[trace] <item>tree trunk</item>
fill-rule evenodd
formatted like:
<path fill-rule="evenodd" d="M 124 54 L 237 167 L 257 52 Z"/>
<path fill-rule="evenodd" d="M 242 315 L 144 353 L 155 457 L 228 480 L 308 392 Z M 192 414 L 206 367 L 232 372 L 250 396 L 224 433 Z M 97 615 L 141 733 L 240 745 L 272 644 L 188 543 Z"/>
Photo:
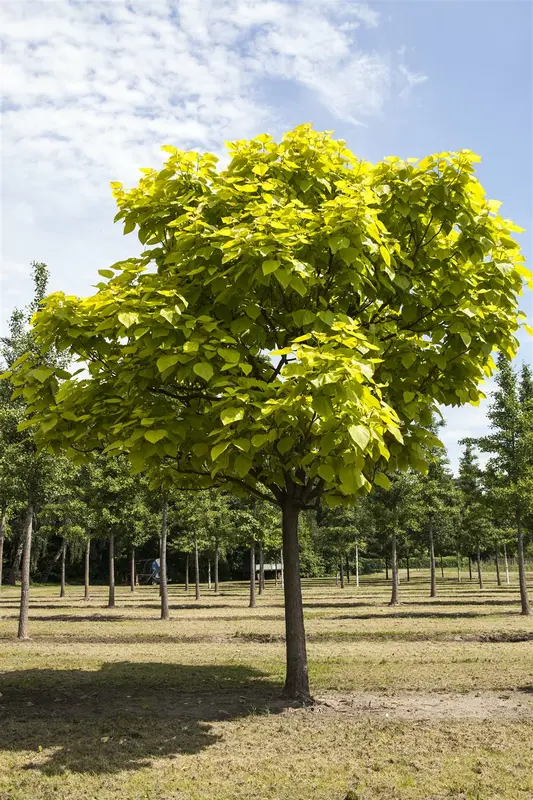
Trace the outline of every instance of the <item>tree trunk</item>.
<path fill-rule="evenodd" d="M 274 584 L 276 588 L 278 584 L 278 565 L 277 558 L 276 556 L 275 563 L 275 569 Z"/>
<path fill-rule="evenodd" d="M 284 560 L 284 553 L 282 548 L 280 557 L 281 563 L 281 587 L 284 588 L 285 582 Z"/>
<path fill-rule="evenodd" d="M 434 542 L 433 529 L 430 525 L 429 532 L 429 545 L 430 567 L 430 597 L 433 598 L 437 596 L 436 579 L 436 574 L 435 553 Z"/>
<path fill-rule="evenodd" d="M 339 565 L 340 581 L 340 585 L 343 590 L 345 585 L 344 580 L 344 574 L 343 559 L 343 555 L 342 551 L 340 551 L 339 558 Z"/>
<path fill-rule="evenodd" d="M 478 576 L 479 588 L 482 589 L 484 588 L 483 584 L 483 580 L 481 564 L 480 549 L 479 545 L 478 543 L 477 552 L 477 568 Z"/>
<path fill-rule="evenodd" d="M 389 605 L 394 606 L 398 604 L 398 571 L 397 548 L 397 541 L 395 532 L 392 536 L 391 547 L 391 561 L 392 583 L 392 589 L 391 600 Z"/>
<path fill-rule="evenodd" d="M 85 553 L 84 576 L 84 600 L 87 601 L 90 599 L 90 549 L 91 541 L 88 537 L 86 544 Z"/>
<path fill-rule="evenodd" d="M 255 546 L 252 542 L 250 549 L 250 589 L 249 608 L 256 608 L 256 588 L 255 573 L 256 569 L 255 562 Z"/>
<path fill-rule="evenodd" d="M 441 574 L 441 578 L 444 579 L 444 570 L 443 557 L 441 553 L 440 558 L 440 564 Z"/>
<path fill-rule="evenodd" d="M 259 552 L 260 557 L 259 574 L 259 595 L 262 595 L 264 591 L 264 585 L 265 581 L 264 576 L 264 549 L 263 544 L 261 541 Z"/>
<path fill-rule="evenodd" d="M 166 496 L 163 501 L 161 534 L 160 547 L 160 586 L 161 608 L 161 620 L 169 620 L 168 586 L 167 581 L 167 526 L 168 504 Z"/>
<path fill-rule="evenodd" d="M 29 606 L 30 574 L 30 567 L 32 536 L 33 520 L 33 502 L 29 496 L 26 510 L 22 542 L 23 544 L 21 579 L 21 589 L 19 619 L 18 634 L 18 638 L 22 640 L 29 639 L 28 628 Z"/>
<path fill-rule="evenodd" d="M 509 567 L 508 563 L 507 550 L 505 542 L 503 547 L 504 551 L 504 560 L 506 576 L 506 585 L 510 585 Z"/>
<path fill-rule="evenodd" d="M 6 508 L 5 506 L 1 508 L 0 521 L 0 595 L 2 590 L 3 568 L 3 554 L 5 534 L 6 524 Z"/>
<path fill-rule="evenodd" d="M 471 557 L 469 554 L 468 558 L 469 576 L 469 580 L 471 581 L 473 577 L 472 574 L 472 564 Z"/>
<path fill-rule="evenodd" d="M 307 702 L 311 700 L 308 673 L 307 658 L 300 573 L 298 531 L 299 509 L 292 504 L 291 500 L 287 497 L 282 509 L 283 547 L 283 554 L 286 571 L 284 578 L 286 649 L 286 677 L 284 689 L 284 696 L 292 700 Z"/>
<path fill-rule="evenodd" d="M 462 582 L 461 581 L 461 556 L 459 550 L 457 550 L 456 559 L 457 557 L 457 575 L 458 583 Z"/>
<path fill-rule="evenodd" d="M 349 556 L 347 553 L 345 557 L 346 574 L 346 578 L 348 585 L 350 582 L 350 567 Z"/>
<path fill-rule="evenodd" d="M 409 551 L 407 551 L 406 554 L 406 566 L 407 578 L 407 582 L 410 582 L 410 568 Z"/>
<path fill-rule="evenodd" d="M 356 552 L 355 550 L 356 556 L 356 586 L 359 587 L 359 552 L 358 543 L 356 543 Z"/>
<path fill-rule="evenodd" d="M 115 608 L 115 575 L 114 552 L 114 535 L 112 532 L 109 536 L 109 591 L 108 608 Z"/>
<path fill-rule="evenodd" d="M 188 592 L 189 588 L 189 554 L 187 551 L 186 555 L 185 572 L 185 592 Z"/>
<path fill-rule="evenodd" d="M 61 561 L 60 594 L 60 598 L 64 598 L 66 591 L 66 558 L 67 544 L 65 539 L 63 539 L 63 543 L 61 551 Z"/>
<path fill-rule="evenodd" d="M 135 549 L 136 548 L 132 547 L 130 557 L 130 591 L 133 593 L 135 590 L 136 579 L 135 560 Z"/>
<path fill-rule="evenodd" d="M 390 580 L 389 579 L 389 568 L 388 559 L 389 558 L 385 557 L 385 563 L 386 581 Z"/>
<path fill-rule="evenodd" d="M 214 591 L 215 595 L 219 595 L 219 546 L 217 541 L 215 546 L 214 559 Z"/>
<path fill-rule="evenodd" d="M 211 572 L 211 560 L 209 556 L 207 562 L 208 583 L 208 590 L 210 591 L 212 587 Z"/>
<path fill-rule="evenodd" d="M 497 586 L 500 587 L 502 586 L 502 582 L 501 578 L 499 560 L 499 549 L 500 548 L 496 547 L 495 556 L 495 563 L 497 582 Z"/>
<path fill-rule="evenodd" d="M 527 591 L 526 575 L 524 553 L 523 530 L 520 509 L 517 509 L 516 515 L 517 531 L 517 541 L 518 563 L 519 581 L 521 604 L 521 615 L 530 615 L 531 611 Z"/>
<path fill-rule="evenodd" d="M 6 577 L 5 583 L 9 585 L 15 586 L 18 573 L 19 573 L 20 569 L 24 546 L 24 535 L 21 535 L 18 540 L 16 549 L 14 551 L 10 568 Z"/>
<path fill-rule="evenodd" d="M 200 599 L 200 584 L 199 561 L 199 557 L 197 536 L 195 532 L 194 539 L 194 556 L 195 578 L 195 599 L 198 600 Z"/>

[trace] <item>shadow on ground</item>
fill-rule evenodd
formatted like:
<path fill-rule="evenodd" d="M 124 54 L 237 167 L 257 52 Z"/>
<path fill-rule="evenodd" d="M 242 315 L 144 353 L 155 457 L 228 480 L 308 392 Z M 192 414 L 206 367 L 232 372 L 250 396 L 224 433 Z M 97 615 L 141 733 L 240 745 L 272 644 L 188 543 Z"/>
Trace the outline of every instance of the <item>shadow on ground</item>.
<path fill-rule="evenodd" d="M 236 719 L 254 713 L 280 713 L 286 705 L 280 698 L 280 686 L 266 679 L 265 673 L 245 666 L 198 666 L 157 663 L 116 662 L 103 664 L 100 670 L 34 670 L 12 671 L 0 675 L 0 751 L 29 751 L 29 760 L 25 767 L 51 775 L 65 772 L 111 773 L 127 769 L 139 769 L 151 764 L 153 760 L 197 753 L 216 743 L 219 738 L 212 730 L 211 722 Z"/>

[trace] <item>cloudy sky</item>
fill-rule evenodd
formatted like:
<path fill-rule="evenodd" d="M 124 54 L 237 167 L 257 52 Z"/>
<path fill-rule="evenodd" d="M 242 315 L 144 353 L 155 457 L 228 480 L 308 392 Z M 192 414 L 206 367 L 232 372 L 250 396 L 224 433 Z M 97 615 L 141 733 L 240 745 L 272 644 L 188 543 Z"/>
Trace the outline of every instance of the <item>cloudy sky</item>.
<path fill-rule="evenodd" d="M 376 161 L 387 155 L 421 156 L 434 151 L 470 148 L 484 157 L 478 173 L 490 197 L 505 201 L 502 212 L 529 230 L 521 238 L 525 254 L 532 257 L 532 97 L 532 55 L 533 5 L 527 0 L 417 0 L 360 4 L 347 0 L 2 0 L 0 7 L 3 94 L 1 308 L 3 327 L 13 306 L 29 300 L 29 262 L 34 259 L 48 262 L 52 289 L 86 294 L 97 279 L 95 271 L 137 251 L 135 241 L 112 223 L 114 208 L 108 182 L 136 183 L 139 166 L 157 166 L 162 162 L 161 143 L 222 153 L 225 139 L 250 137 L 265 130 L 275 135 L 306 120 L 320 129 L 334 129 L 360 157 Z M 455 465 L 461 436 L 481 434 L 486 424 L 483 407 L 447 410 L 448 426 L 443 435 Z M 533 344 L 523 336 L 520 357 L 533 363 Z M 532 319 L 533 303 L 527 299 L 523 307 Z"/>

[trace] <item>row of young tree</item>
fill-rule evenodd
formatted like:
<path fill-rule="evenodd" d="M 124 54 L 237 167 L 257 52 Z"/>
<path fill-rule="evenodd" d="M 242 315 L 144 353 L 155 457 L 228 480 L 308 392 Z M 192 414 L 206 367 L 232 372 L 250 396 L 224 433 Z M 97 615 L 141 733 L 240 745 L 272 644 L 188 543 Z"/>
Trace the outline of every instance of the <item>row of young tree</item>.
<path fill-rule="evenodd" d="M 25 399 L 12 397 L 8 382 L 0 384 L 0 561 L 0 580 L 14 585 L 22 570 L 24 594 L 27 590 L 27 570 L 40 581 L 60 577 L 60 597 L 65 595 L 67 564 L 77 579 L 83 563 L 85 599 L 90 599 L 91 570 L 100 582 L 105 575 L 109 585 L 109 608 L 115 605 L 115 564 L 118 558 L 134 592 L 138 580 L 152 580 L 152 559 L 159 554 L 162 572 L 162 618 L 168 618 L 167 549 L 174 562 L 172 577 L 182 579 L 187 591 L 193 574 L 196 599 L 200 599 L 201 559 L 208 588 L 218 594 L 221 558 L 228 577 L 250 575 L 250 606 L 255 606 L 257 572 L 259 595 L 264 589 L 264 560 L 273 562 L 276 581 L 283 568 L 280 511 L 260 499 L 239 498 L 224 490 L 155 492 L 144 473 L 134 475 L 125 456 L 98 453 L 79 466 L 65 457 L 37 453 L 30 434 L 24 430 Z M 457 579 L 461 581 L 462 560 L 467 557 L 470 579 L 474 560 L 479 584 L 483 588 L 483 562 L 493 557 L 498 585 L 509 582 L 508 556 L 517 554 L 523 614 L 529 613 L 524 561 L 524 541 L 532 531 L 533 459 L 533 383 L 530 368 L 524 364 L 519 377 L 503 356 L 498 362 L 497 387 L 489 412 L 492 433 L 479 440 L 466 440 L 457 478 L 453 478 L 445 450 L 434 446 L 427 475 L 411 470 L 389 474 L 386 483 L 348 507 L 322 507 L 304 514 L 301 529 L 301 574 L 310 576 L 335 575 L 343 588 L 352 570 L 357 586 L 361 572 L 380 568 L 384 562 L 388 579 L 390 566 L 393 605 L 399 603 L 399 563 L 403 558 L 408 582 L 411 564 L 429 556 L 431 598 L 437 595 L 437 561 L 456 557 Z M 34 344 L 27 323 L 46 291 L 47 266 L 37 262 L 32 266 L 36 297 L 27 309 L 13 312 L 8 335 L 2 339 L 2 358 L 8 368 Z M 21 606 L 20 637 L 27 636 L 27 596 Z M 24 560 L 30 528 L 34 530 L 31 558 Z M 483 470 L 475 450 L 485 451 L 490 456 Z M 250 561 L 245 567 L 242 556 L 248 547 Z"/>
<path fill-rule="evenodd" d="M 302 124 L 276 141 L 268 134 L 228 144 L 229 160 L 219 171 L 216 156 L 163 147 L 168 157 L 162 170 L 145 169 L 138 185 L 129 191 L 117 182 L 112 187 L 125 234 L 135 231 L 144 252 L 102 270 L 94 294 L 85 298 L 41 292 L 30 338 L 8 365 L 7 379 L 16 389 L 20 458 L 27 461 L 22 562 L 23 587 L 28 585 L 34 509 L 41 500 L 49 455 L 86 460 L 96 453 L 126 456 L 135 475 L 143 474 L 161 502 L 161 563 L 163 575 L 170 494 L 175 490 L 221 490 L 273 505 L 282 517 L 286 650 L 285 696 L 304 701 L 310 699 L 301 581 L 299 526 L 309 513 L 319 514 L 327 506 L 355 506 L 373 488 L 391 489 L 398 473 L 425 472 L 438 442 L 431 424 L 439 406 L 477 402 L 482 396 L 481 381 L 494 373 L 494 350 L 512 359 L 518 349 L 517 329 L 527 327 L 518 296 L 533 280 L 513 235 L 522 229 L 500 215 L 498 201 L 488 200 L 474 173 L 478 156 L 468 150 L 438 153 L 419 160 L 389 157 L 374 165 L 356 157 L 341 140 Z M 516 528 L 523 610 L 527 602 L 522 549 L 529 477 L 519 464 L 522 451 L 528 460 L 529 436 L 520 429 L 521 445 L 505 436 L 487 444 L 497 456 L 510 449 L 509 461 L 495 461 L 495 489 L 511 507 Z M 476 501 L 464 507 L 463 528 L 485 503 L 485 489 L 476 478 Z M 399 509 L 383 512 L 397 545 L 401 533 L 395 524 Z M 435 551 L 437 530 L 431 522 L 429 533 Z"/>

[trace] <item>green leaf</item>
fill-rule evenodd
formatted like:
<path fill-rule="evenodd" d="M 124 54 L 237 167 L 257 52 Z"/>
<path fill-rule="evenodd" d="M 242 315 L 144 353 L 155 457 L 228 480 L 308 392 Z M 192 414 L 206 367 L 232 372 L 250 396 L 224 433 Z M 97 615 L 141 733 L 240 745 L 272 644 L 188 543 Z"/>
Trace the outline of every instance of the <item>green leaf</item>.
<path fill-rule="evenodd" d="M 391 489 L 391 483 L 388 477 L 383 473 L 376 473 L 374 479 L 374 483 L 383 488 L 387 490 Z"/>
<path fill-rule="evenodd" d="M 235 364 L 239 362 L 240 356 L 238 352 L 229 348 L 219 348 L 218 353 L 225 361 L 231 364 Z"/>
<path fill-rule="evenodd" d="M 139 321 L 139 314 L 135 312 L 122 312 L 118 314 L 118 320 L 124 327 L 128 328 L 135 324 Z"/>
<path fill-rule="evenodd" d="M 339 476 L 341 480 L 341 487 L 344 493 L 349 494 L 355 493 L 362 483 L 354 466 L 342 466 L 339 471 Z"/>
<path fill-rule="evenodd" d="M 156 363 L 158 369 L 160 373 L 175 365 L 180 359 L 179 355 L 168 355 L 166 356 L 162 356 L 158 358 Z"/>
<path fill-rule="evenodd" d="M 193 372 L 197 375 L 202 378 L 207 382 L 211 379 L 214 373 L 213 367 L 207 362 L 201 362 L 193 365 Z"/>
<path fill-rule="evenodd" d="M 366 426 L 360 425 L 353 425 L 348 428 L 349 434 L 356 445 L 363 451 L 365 450 L 370 440 L 370 432 Z"/>
<path fill-rule="evenodd" d="M 222 411 L 220 415 L 220 419 L 225 426 L 232 423 L 236 421 L 242 420 L 244 416 L 244 408 L 229 408 Z"/>
<path fill-rule="evenodd" d="M 277 270 L 280 266 L 280 262 L 276 260 L 268 260 L 263 262 L 262 269 L 265 276 Z"/>
<path fill-rule="evenodd" d="M 244 478 L 250 470 L 252 466 L 252 459 L 242 453 L 237 456 L 235 460 L 235 469 L 239 477 Z"/>
<path fill-rule="evenodd" d="M 410 391 L 404 391 L 403 394 L 404 402 L 409 403 L 414 399 L 416 395 L 414 392 Z"/>
<path fill-rule="evenodd" d="M 112 278 L 114 277 L 114 273 L 112 270 L 108 269 L 100 269 L 97 273 L 106 278 Z"/>
<path fill-rule="evenodd" d="M 471 343 L 472 339 L 471 335 L 467 332 L 462 330 L 459 334 L 465 346 L 468 347 Z"/>
<path fill-rule="evenodd" d="M 336 234 L 329 237 L 328 242 L 329 246 L 331 250 L 334 255 L 338 251 L 349 247 L 350 241 L 348 238 L 341 234 Z"/>
<path fill-rule="evenodd" d="M 331 465 L 327 464 L 321 464 L 317 471 L 319 476 L 324 479 L 328 483 L 333 483 L 335 476 L 335 471 Z"/>
<path fill-rule="evenodd" d="M 391 267 L 391 257 L 388 249 L 383 245 L 381 245 L 379 249 L 380 249 L 380 253 L 387 266 Z"/>
<path fill-rule="evenodd" d="M 307 294 L 307 288 L 302 280 L 299 275 L 293 275 L 290 281 L 290 286 L 303 297 Z"/>
<path fill-rule="evenodd" d="M 53 369 L 46 367 L 42 367 L 31 370 L 31 376 L 36 378 L 39 382 L 44 383 L 44 381 L 48 379 L 54 373 Z"/>
<path fill-rule="evenodd" d="M 167 436 L 167 431 L 163 429 L 158 429 L 160 430 L 154 429 L 156 430 L 149 430 L 144 433 L 144 438 L 151 443 L 155 444 L 159 441 Z"/>
<path fill-rule="evenodd" d="M 288 436 L 281 439 L 277 444 L 277 448 L 280 453 L 284 454 L 290 450 L 293 447 L 295 439 L 291 436 Z"/>
<path fill-rule="evenodd" d="M 229 445 L 229 441 L 224 441 L 214 446 L 211 450 L 211 457 L 212 461 L 215 461 L 225 452 Z"/>
<path fill-rule="evenodd" d="M 53 429 L 53 428 L 57 426 L 59 419 L 56 417 L 51 419 L 47 419 L 42 422 L 40 426 L 42 431 L 46 433 Z"/>

